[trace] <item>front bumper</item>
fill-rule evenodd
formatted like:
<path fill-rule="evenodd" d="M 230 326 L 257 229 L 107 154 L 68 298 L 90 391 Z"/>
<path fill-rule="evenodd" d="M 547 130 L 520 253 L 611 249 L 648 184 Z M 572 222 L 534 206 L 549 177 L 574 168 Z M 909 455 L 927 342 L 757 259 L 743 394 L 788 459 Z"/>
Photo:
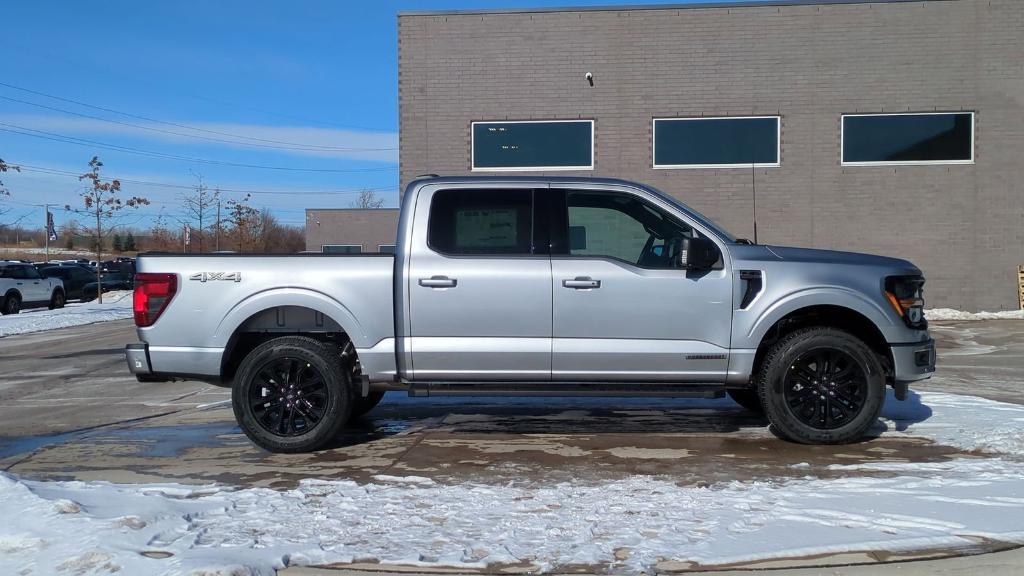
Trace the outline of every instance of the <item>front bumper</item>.
<path fill-rule="evenodd" d="M 935 344 L 933 338 L 919 342 L 890 344 L 892 353 L 894 377 L 895 382 L 902 383 L 920 380 L 927 378 L 935 371 L 936 357 Z"/>

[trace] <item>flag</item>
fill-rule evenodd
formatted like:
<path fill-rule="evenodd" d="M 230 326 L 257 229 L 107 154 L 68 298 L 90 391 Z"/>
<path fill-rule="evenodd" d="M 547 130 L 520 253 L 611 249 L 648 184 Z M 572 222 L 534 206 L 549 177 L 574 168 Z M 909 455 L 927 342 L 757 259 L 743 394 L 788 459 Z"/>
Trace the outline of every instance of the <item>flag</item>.
<path fill-rule="evenodd" d="M 190 242 L 190 237 L 191 229 L 190 225 L 186 224 L 184 227 L 184 244 L 189 246 Z"/>
<path fill-rule="evenodd" d="M 47 232 L 49 241 L 57 241 L 57 236 L 54 223 L 53 214 L 47 210 Z"/>

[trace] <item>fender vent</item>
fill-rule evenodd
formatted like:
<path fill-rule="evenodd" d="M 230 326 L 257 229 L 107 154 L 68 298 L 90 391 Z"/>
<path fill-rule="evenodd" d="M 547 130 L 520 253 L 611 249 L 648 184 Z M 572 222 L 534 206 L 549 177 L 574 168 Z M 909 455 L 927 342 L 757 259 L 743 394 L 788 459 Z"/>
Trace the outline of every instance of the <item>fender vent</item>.
<path fill-rule="evenodd" d="M 743 297 L 740 304 L 740 309 L 746 310 L 763 290 L 763 283 L 762 272 L 759 270 L 740 270 L 740 278 L 744 287 Z"/>

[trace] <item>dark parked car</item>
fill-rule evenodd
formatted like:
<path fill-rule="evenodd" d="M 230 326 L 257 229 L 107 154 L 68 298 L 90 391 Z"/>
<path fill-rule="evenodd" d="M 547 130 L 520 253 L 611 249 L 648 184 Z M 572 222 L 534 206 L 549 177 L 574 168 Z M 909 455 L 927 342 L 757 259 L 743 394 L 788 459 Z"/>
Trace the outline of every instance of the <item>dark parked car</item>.
<path fill-rule="evenodd" d="M 83 299 L 83 289 L 86 285 L 92 283 L 94 286 L 96 282 L 96 273 L 84 267 L 76 265 L 65 265 L 43 267 L 39 271 L 44 278 L 57 278 L 62 279 L 67 299 Z"/>
<path fill-rule="evenodd" d="M 132 275 L 120 272 L 102 273 L 101 280 L 103 293 L 116 290 L 133 290 L 133 280 Z M 82 289 L 82 294 L 81 298 L 83 301 L 90 300 L 97 298 L 97 283 L 94 281 L 84 285 Z"/>

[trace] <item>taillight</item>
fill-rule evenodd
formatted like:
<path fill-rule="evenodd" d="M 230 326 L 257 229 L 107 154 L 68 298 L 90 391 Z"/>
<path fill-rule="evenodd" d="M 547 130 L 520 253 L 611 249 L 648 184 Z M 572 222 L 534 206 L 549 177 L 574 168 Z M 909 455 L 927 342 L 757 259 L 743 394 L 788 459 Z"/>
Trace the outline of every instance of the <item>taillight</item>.
<path fill-rule="evenodd" d="M 147 327 L 153 325 L 165 309 L 175 294 L 177 287 L 177 275 L 161 273 L 137 273 L 134 278 L 133 310 L 136 327 Z"/>
<path fill-rule="evenodd" d="M 927 322 L 924 317 L 924 310 L 923 287 L 925 280 L 920 276 L 895 276 L 886 278 L 885 287 L 885 295 L 890 304 L 894 309 L 904 320 L 909 327 L 917 329 L 927 328 Z"/>

